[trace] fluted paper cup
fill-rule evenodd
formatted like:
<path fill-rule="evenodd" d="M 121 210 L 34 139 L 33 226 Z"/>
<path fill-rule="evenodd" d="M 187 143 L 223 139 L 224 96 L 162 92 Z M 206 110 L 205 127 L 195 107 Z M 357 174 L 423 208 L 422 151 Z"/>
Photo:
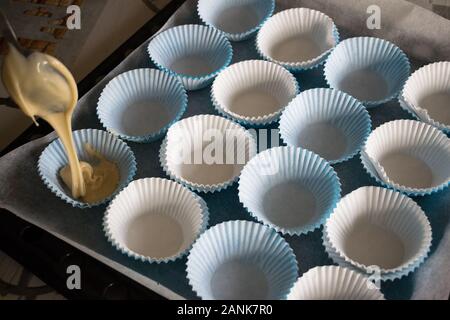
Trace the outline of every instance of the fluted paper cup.
<path fill-rule="evenodd" d="M 216 28 L 223 32 L 230 41 L 242 41 L 247 39 L 257 32 L 264 22 L 272 15 L 275 8 L 275 0 L 230 0 L 198 0 L 197 10 L 200 18 L 205 24 Z"/>
<path fill-rule="evenodd" d="M 164 263 L 176 260 L 186 254 L 200 234 L 205 230 L 208 217 L 208 212 L 204 202 L 191 191 L 174 181 L 158 178 L 147 178 L 134 181 L 113 200 L 105 213 L 103 226 L 108 239 L 116 249 L 134 259 L 149 262 Z"/>
<path fill-rule="evenodd" d="M 401 192 L 416 196 L 429 194 L 440 191 L 450 185 L 450 139 L 443 133 L 432 126 L 422 122 L 411 120 L 395 120 L 382 125 L 372 132 L 361 152 L 361 160 L 367 172 L 380 183 Z"/>
<path fill-rule="evenodd" d="M 121 74 L 109 82 L 100 96 L 97 107 L 97 113 L 101 123 L 110 132 L 117 135 L 123 139 L 135 142 L 149 142 L 161 138 L 172 124 L 179 120 L 187 108 L 187 94 L 180 81 L 167 73 L 154 69 L 136 69 Z"/>
<path fill-rule="evenodd" d="M 322 239 L 325 250 L 327 254 L 332 261 L 340 266 L 361 274 L 369 278 L 374 281 L 393 281 L 401 278 L 408 275 L 412 270 L 407 268 L 396 272 L 385 272 L 381 273 L 379 268 L 376 266 L 369 267 L 368 270 L 364 270 L 360 269 L 353 265 L 348 262 L 337 253 L 330 243 L 325 233 L 323 233 Z"/>
<path fill-rule="evenodd" d="M 166 137 L 161 146 L 160 153 L 160 162 L 168 176 L 193 190 L 201 192 L 214 192 L 223 190 L 235 182 L 238 178 L 243 167 L 256 152 L 256 141 L 252 134 L 239 125 L 222 117 L 211 115 L 198 115 L 179 121 L 170 128 Z"/>
<path fill-rule="evenodd" d="M 277 147 L 262 152 L 249 161 L 243 170 L 239 182 L 239 199 L 246 209 L 258 220 L 284 234 L 296 235 L 305 234 L 321 226 L 331 213 L 339 199 L 341 190 L 338 176 L 328 162 L 314 153 L 304 149 L 289 147 Z"/>
<path fill-rule="evenodd" d="M 292 289 L 287 300 L 384 300 L 384 297 L 377 286 L 370 281 L 369 278 L 349 269 L 337 266 L 319 266 L 311 269 L 302 275 L 298 280 Z"/>
<path fill-rule="evenodd" d="M 293 8 L 278 13 L 273 16 L 264 23 L 257 36 L 257 48 L 262 57 L 265 59 L 282 65 L 291 71 L 296 71 L 308 69 L 315 67 L 323 63 L 333 49 L 339 42 L 339 35 L 338 30 L 332 19 L 323 13 L 318 11 L 306 8 Z"/>
<path fill-rule="evenodd" d="M 320 88 L 305 91 L 298 95 L 288 106 L 284 111 L 280 119 L 280 136 L 289 146 L 305 148 L 316 153 L 333 164 L 348 160 L 357 154 L 370 134 L 371 128 L 370 116 L 364 106 L 357 100 L 349 95 L 337 90 Z"/>
<path fill-rule="evenodd" d="M 153 63 L 159 68 L 179 78 L 187 90 L 195 90 L 203 88 L 209 85 L 217 74 L 224 69 L 230 64 L 232 57 L 232 49 L 231 45 L 225 36 L 220 31 L 210 27 L 199 25 L 182 25 L 171 28 L 160 33 L 151 40 L 148 46 L 148 52 Z"/>
<path fill-rule="evenodd" d="M 446 133 L 450 133 L 450 61 L 433 63 L 425 66 L 413 73 L 406 83 L 401 96 L 399 99 L 401 106 L 415 116 L 417 119 L 432 125 Z"/>
<path fill-rule="evenodd" d="M 298 272 L 297 262 L 293 251 L 285 240 L 273 230 L 258 223 L 246 221 L 229 221 L 217 225 L 204 232 L 194 245 L 188 257 L 187 266 L 188 281 L 199 297 L 206 300 L 240 300 L 285 299 L 291 288 L 296 280 Z"/>
<path fill-rule="evenodd" d="M 71 191 L 65 185 L 59 175 L 59 171 L 68 164 L 68 159 L 63 145 L 59 139 L 55 140 L 44 150 L 39 159 L 38 164 L 38 172 L 44 183 L 48 188 L 60 198 L 74 207 L 87 208 L 100 205 L 107 202 L 130 182 L 136 173 L 136 161 L 132 150 L 122 141 L 106 131 L 91 129 L 85 129 L 72 132 L 77 154 L 80 161 L 90 162 L 96 160 L 87 154 L 85 148 L 85 144 L 89 144 L 98 152 L 110 161 L 114 162 L 118 167 L 120 174 L 120 180 L 116 191 L 108 197 L 96 203 L 86 203 L 72 197 Z"/>
<path fill-rule="evenodd" d="M 247 61 L 239 62 L 232 65 L 219 74 L 212 86 L 211 94 L 213 103 L 216 109 L 223 115 L 245 125 L 264 125 L 276 121 L 279 117 L 282 111 L 295 96 L 299 91 L 296 79 L 289 71 L 278 65 L 267 61 L 255 60 L 249 60 Z"/>
<path fill-rule="evenodd" d="M 345 196 L 339 203 L 326 223 L 324 229 L 324 235 L 335 252 L 348 263 L 367 274 L 373 273 L 374 267 L 378 269 L 381 276 L 385 275 L 389 276 L 396 275 L 400 277 L 414 271 L 426 258 L 430 249 L 432 238 L 431 226 L 424 212 L 415 202 L 403 194 L 388 189 L 377 187 L 362 187 Z"/>
<path fill-rule="evenodd" d="M 329 56 L 324 69 L 325 77 L 330 87 L 336 89 L 346 92 L 360 101 L 367 107 L 374 107 L 398 97 L 398 96 L 410 74 L 410 64 L 408 59 L 404 52 L 392 43 L 382 39 L 370 37 L 356 37 L 342 41 Z"/>

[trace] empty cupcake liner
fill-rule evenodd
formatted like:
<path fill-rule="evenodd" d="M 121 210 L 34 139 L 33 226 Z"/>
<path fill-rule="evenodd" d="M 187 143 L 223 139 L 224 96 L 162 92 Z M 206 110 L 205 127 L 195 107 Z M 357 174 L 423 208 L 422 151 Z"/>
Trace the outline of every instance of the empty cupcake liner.
<path fill-rule="evenodd" d="M 337 90 L 320 88 L 305 91 L 298 95 L 288 106 L 284 111 L 280 119 L 280 136 L 288 146 L 299 147 L 313 151 L 333 164 L 349 160 L 357 154 L 364 144 L 371 131 L 371 119 L 366 109 L 359 101 L 347 94 Z"/>
<path fill-rule="evenodd" d="M 398 96 L 410 74 L 410 64 L 408 59 L 404 52 L 392 43 L 382 39 L 370 37 L 357 37 L 343 40 L 333 51 L 328 58 L 324 70 L 326 80 L 331 88 L 338 89 L 347 93 L 359 100 L 367 107 L 374 107 L 392 100 Z"/>
<path fill-rule="evenodd" d="M 350 269 L 336 266 L 320 266 L 311 269 L 302 275 L 298 280 L 292 289 L 287 300 L 384 300 L 384 297 L 377 286 L 366 277 Z"/>
<path fill-rule="evenodd" d="M 213 103 L 217 111 L 221 114 L 244 125 L 265 125 L 278 120 L 281 113 L 291 100 L 296 96 L 299 91 L 297 81 L 291 73 L 279 65 L 270 62 L 258 60 L 248 60 L 233 64 L 218 75 L 212 86 L 211 95 Z"/>
<path fill-rule="evenodd" d="M 282 65 L 291 71 L 299 71 L 313 68 L 325 62 L 326 59 L 335 46 L 339 43 L 339 33 L 337 28 L 332 19 L 322 12 L 306 8 L 294 8 L 279 12 L 267 20 L 262 27 L 258 34 L 256 43 L 257 49 L 261 56 L 265 59 Z"/>
<path fill-rule="evenodd" d="M 290 147 L 277 147 L 261 152 L 248 162 L 242 171 L 239 182 L 239 200 L 252 216 L 283 234 L 296 235 L 305 234 L 318 228 L 324 223 L 331 213 L 339 199 L 341 190 L 339 178 L 329 163 L 314 153 L 305 149 Z"/>
<path fill-rule="evenodd" d="M 159 178 L 147 178 L 131 182 L 110 204 L 104 216 L 103 225 L 104 231 L 108 239 L 116 249 L 130 257 L 141 261 L 153 263 L 166 263 L 178 259 L 187 253 L 200 234 L 206 229 L 209 216 L 207 206 L 201 198 L 181 185 L 173 181 Z"/>
<path fill-rule="evenodd" d="M 375 267 L 368 268 L 368 273 L 364 270 L 358 268 L 349 263 L 337 253 L 330 243 L 325 233 L 323 233 L 322 239 L 325 250 L 330 259 L 335 263 L 340 266 L 354 271 L 363 275 L 369 278 L 374 281 L 394 281 L 400 279 L 405 276 L 412 272 L 420 266 L 423 262 L 418 263 L 415 269 L 406 269 L 396 272 L 385 272 L 381 273 L 379 269 Z"/>
<path fill-rule="evenodd" d="M 387 189 L 376 187 L 362 187 L 350 193 L 340 201 L 325 225 L 324 230 L 325 247 L 332 248 L 330 255 L 333 259 L 333 252 L 347 263 L 367 274 L 372 274 L 374 266 L 378 268 L 382 280 L 393 280 L 413 272 L 427 257 L 431 246 L 432 236 L 431 226 L 424 212 L 415 202 L 403 194 Z"/>
<path fill-rule="evenodd" d="M 223 32 L 230 41 L 242 41 L 247 39 L 257 32 L 266 20 L 273 14 L 275 7 L 275 0 L 217 0 L 213 1 L 207 0 L 199 0 L 197 6 L 197 11 L 200 18 L 206 25 L 216 28 Z"/>
<path fill-rule="evenodd" d="M 154 37 L 150 42 L 148 46 L 148 52 L 153 63 L 159 68 L 179 78 L 187 90 L 197 90 L 208 86 L 213 80 L 213 78 L 230 64 L 232 57 L 232 46 L 225 36 L 220 31 L 210 27 L 199 25 L 182 25 L 165 30 Z"/>
<path fill-rule="evenodd" d="M 238 178 L 242 169 L 256 152 L 256 141 L 252 134 L 241 126 L 223 117 L 211 115 L 198 115 L 179 121 L 170 128 L 167 135 L 160 148 L 160 163 L 167 175 L 172 179 L 196 191 L 203 192 L 217 192 L 225 189 L 235 182 Z"/>
<path fill-rule="evenodd" d="M 136 161 L 133 153 L 127 144 L 106 131 L 91 129 L 84 129 L 73 132 L 73 137 L 77 153 L 80 161 L 85 161 L 89 162 L 93 160 L 85 151 L 85 144 L 89 144 L 97 151 L 110 161 L 114 162 L 118 166 L 120 173 L 120 179 L 118 188 L 112 195 L 97 203 L 89 204 L 72 198 L 70 191 L 59 176 L 60 169 L 67 165 L 68 161 L 64 147 L 59 138 L 54 141 L 44 150 L 39 159 L 38 164 L 38 172 L 45 185 L 60 198 L 74 207 L 84 208 L 88 208 L 100 205 L 107 202 L 130 182 L 136 173 Z"/>
<path fill-rule="evenodd" d="M 274 230 L 255 222 L 243 221 L 229 221 L 214 226 L 201 235 L 194 245 L 188 257 L 187 266 L 187 276 L 190 284 L 199 297 L 206 300 L 224 300 L 285 299 L 297 278 L 298 270 L 296 258 L 289 244 L 278 234 Z"/>
<path fill-rule="evenodd" d="M 411 120 L 395 120 L 382 125 L 372 132 L 361 152 L 361 160 L 366 171 L 382 185 L 413 196 L 421 196 L 440 191 L 450 185 L 450 139 L 443 133 L 432 126 L 422 122 Z"/>
<path fill-rule="evenodd" d="M 161 138 L 172 124 L 179 120 L 187 108 L 187 93 L 178 79 L 164 72 L 154 69 L 136 69 L 121 74 L 110 81 L 104 89 L 99 99 L 97 107 L 97 114 L 103 126 L 110 132 L 117 135 L 123 139 L 140 143 L 150 142 Z"/>
<path fill-rule="evenodd" d="M 438 62 L 424 66 L 413 73 L 404 86 L 402 94 L 399 99 L 402 108 L 408 111 L 419 120 L 432 125 L 446 133 L 450 133 L 450 62 Z"/>

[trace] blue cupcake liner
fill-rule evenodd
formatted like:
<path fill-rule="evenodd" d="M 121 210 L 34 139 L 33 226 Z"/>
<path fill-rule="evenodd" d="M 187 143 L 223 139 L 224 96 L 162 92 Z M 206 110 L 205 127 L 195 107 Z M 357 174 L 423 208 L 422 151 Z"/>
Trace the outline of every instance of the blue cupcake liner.
<path fill-rule="evenodd" d="M 151 60 L 158 68 L 178 78 L 183 84 L 186 90 L 198 90 L 207 86 L 212 82 L 214 77 L 223 70 L 231 63 L 233 52 L 231 44 L 225 36 L 219 31 L 210 27 L 199 25 L 192 24 L 188 25 L 183 25 L 171 28 L 164 31 L 155 36 L 148 45 L 147 50 Z M 211 64 L 214 64 L 215 70 L 207 74 L 201 75 L 191 75 L 173 70 L 171 66 L 171 59 L 175 59 L 195 54 L 202 57 L 206 64 L 206 58 L 210 59 Z"/>
<path fill-rule="evenodd" d="M 384 296 L 377 285 L 371 282 L 369 278 L 360 273 L 345 267 L 325 265 L 326 266 L 318 266 L 310 269 L 299 278 L 288 297 L 288 300 L 385 300 Z"/>
<path fill-rule="evenodd" d="M 369 277 L 374 275 L 373 274 L 367 273 L 360 269 L 345 261 L 345 259 L 341 258 L 338 253 L 334 250 L 325 235 L 323 235 L 322 239 L 325 250 L 328 256 L 334 263 L 338 265 L 352 270 L 362 274 Z M 414 272 L 422 265 L 429 255 L 429 250 L 425 256 L 419 261 L 418 261 L 416 265 L 399 272 L 391 273 L 380 273 L 380 281 L 386 282 L 387 281 L 394 281 L 402 278 L 409 275 L 409 274 Z"/>
<path fill-rule="evenodd" d="M 418 108 L 409 103 L 405 101 L 405 99 L 401 96 L 399 96 L 398 101 L 402 109 L 409 113 L 414 119 L 418 120 L 431 125 L 442 131 L 445 134 L 450 134 L 450 127 L 446 126 L 439 122 L 435 121 L 428 116 L 430 115 L 425 115 L 427 116 L 420 114 L 424 111 L 423 109 L 419 110 L 415 109 Z"/>
<path fill-rule="evenodd" d="M 404 266 L 396 268 L 392 271 L 389 271 L 381 269 L 379 275 L 381 281 L 393 281 L 401 278 L 415 271 L 427 258 L 431 249 L 432 238 L 431 227 L 427 220 L 427 225 L 429 230 L 427 242 L 428 244 L 418 257 Z M 325 250 L 331 260 L 335 263 L 339 265 L 353 270 L 367 276 L 373 276 L 374 269 L 353 263 L 352 261 L 341 255 L 332 244 L 327 229 L 327 224 L 325 224 L 322 235 L 322 239 Z M 412 205 L 419 207 L 414 201 L 404 195 L 388 189 L 384 189 L 385 193 L 390 194 L 390 199 L 399 199 L 406 205 Z M 364 187 L 360 189 L 366 188 L 376 190 L 383 192 L 383 189 L 378 187 Z M 426 220 L 426 215 L 422 212 L 424 216 Z"/>
<path fill-rule="evenodd" d="M 242 171 L 238 185 L 239 200 L 250 214 L 259 221 L 284 234 L 295 235 L 308 234 L 323 225 L 333 211 L 340 198 L 341 192 L 341 184 L 337 174 L 328 162 L 314 153 L 305 149 L 290 147 L 275 147 L 262 152 L 249 161 Z M 289 219 L 283 222 L 273 222 L 275 218 L 280 219 L 280 209 L 267 210 L 265 201 L 269 201 L 268 193 L 277 197 L 277 191 L 272 189 L 285 185 L 283 184 L 295 184 L 302 189 L 306 188 L 309 196 L 314 197 L 314 212 L 307 222 Z M 284 205 L 291 212 L 300 208 L 294 203 L 289 203 L 289 200 L 298 199 L 299 194 L 284 195 L 285 197 L 282 202 L 279 198 L 275 199 Z M 269 212 L 276 212 L 276 217 L 267 217 Z M 288 186 L 291 191 L 293 186 Z M 308 199 L 303 199 L 306 204 Z"/>
<path fill-rule="evenodd" d="M 116 163 L 120 171 L 120 181 L 117 190 L 110 196 L 96 203 L 90 204 L 72 198 L 71 193 L 60 178 L 59 173 L 60 169 L 68 164 L 66 153 L 61 141 L 58 139 L 52 142 L 42 153 L 38 162 L 38 172 L 45 185 L 58 197 L 74 207 L 83 208 L 89 208 L 106 203 L 124 188 L 133 178 L 136 172 L 136 161 L 133 152 L 126 143 L 118 139 L 114 136 L 104 131 L 92 129 L 85 129 L 72 132 L 78 156 L 80 161 L 87 161 L 91 160 L 86 153 L 83 146 L 88 143 L 97 151 L 111 161 Z"/>
<path fill-rule="evenodd" d="M 327 16 L 322 12 L 306 8 L 292 8 L 280 12 L 276 14 L 271 18 L 266 21 L 259 32 L 255 43 L 256 49 L 260 56 L 264 59 L 281 65 L 290 71 L 294 73 L 314 69 L 324 64 L 330 54 L 339 43 L 340 41 L 340 35 L 339 31 L 337 27 L 333 22 L 332 32 L 332 36 L 335 42 L 334 47 L 324 52 L 316 58 L 311 59 L 307 61 L 295 63 L 285 62 L 274 59 L 263 52 L 260 45 L 260 39 L 262 32 L 262 28 L 278 15 L 282 14 L 285 15 L 289 14 L 305 12 L 305 14 L 312 14 L 316 16 L 316 18 L 320 17 L 324 17 L 332 22 L 332 19 Z M 294 19 L 296 23 L 304 19 Z"/>
<path fill-rule="evenodd" d="M 257 117 L 248 117 L 226 110 L 226 107 L 220 103 L 215 93 L 215 90 L 219 80 L 227 71 L 230 72 L 231 68 L 236 68 L 237 70 L 233 72 L 235 77 L 239 76 L 240 79 L 235 81 L 242 81 L 248 84 L 246 80 L 240 77 L 246 75 L 250 72 L 253 64 L 255 69 L 260 68 L 264 70 L 259 72 L 267 75 L 268 79 L 272 84 L 276 75 L 275 75 L 278 71 L 278 75 L 281 79 L 280 70 L 286 71 L 286 75 L 290 80 L 294 89 L 293 91 L 292 98 L 296 96 L 300 91 L 300 87 L 295 77 L 287 70 L 280 65 L 259 60 L 247 60 L 236 63 L 230 66 L 226 69 L 215 79 L 211 89 L 211 100 L 216 111 L 221 115 L 246 127 L 262 127 L 278 121 L 284 108 L 283 108 L 278 111 L 271 114 Z M 262 81 L 260 75 L 256 78 L 259 86 Z"/>
<path fill-rule="evenodd" d="M 237 174 L 232 178 L 226 181 L 220 183 L 208 185 L 191 182 L 176 174 L 169 166 L 167 160 L 168 136 L 166 136 L 161 145 L 159 153 L 159 160 L 164 172 L 173 180 L 194 191 L 206 193 L 213 193 L 223 191 L 236 182 L 239 178 L 239 174 Z M 228 129 L 231 128 L 235 130 L 242 130 L 241 137 L 247 141 L 248 141 L 248 147 L 247 149 L 249 158 L 256 153 L 257 146 L 255 137 L 243 127 L 225 118 L 213 115 L 199 115 L 181 120 L 191 128 L 195 126 L 194 122 L 199 121 L 205 124 L 219 125 L 217 126 Z M 169 135 L 171 130 L 177 130 L 176 124 L 169 129 Z M 177 123 L 181 125 L 180 122 Z"/>
<path fill-rule="evenodd" d="M 170 126 L 181 118 L 187 109 L 188 99 L 185 89 L 179 80 L 167 73 L 154 69 L 143 69 L 130 70 L 121 74 L 110 81 L 103 90 L 98 101 L 97 108 L 97 115 L 101 123 L 109 132 L 118 136 L 122 139 L 138 143 L 148 143 L 159 139 L 164 136 Z M 135 134 L 127 133 L 131 128 L 124 128 L 122 122 L 125 117 L 124 113 L 131 113 L 135 103 L 141 104 L 146 102 L 150 102 L 147 110 L 136 110 L 139 115 L 138 119 L 149 120 L 162 113 L 168 117 L 164 125 L 158 124 L 153 129 L 151 124 L 147 123 L 134 123 L 129 125 L 136 132 L 137 128 L 146 134 Z M 153 101 L 165 108 L 158 110 L 152 110 L 151 102 Z"/>
<path fill-rule="evenodd" d="M 401 94 L 398 99 L 401 107 L 412 115 L 416 119 L 432 125 L 447 134 L 450 134 L 450 124 L 443 123 L 438 120 L 433 118 L 427 110 L 419 105 L 421 97 L 438 92 L 444 92 L 450 87 L 450 83 L 448 75 L 450 74 L 450 61 L 443 61 L 429 64 L 420 68 L 413 73 L 406 82 Z"/>
<path fill-rule="evenodd" d="M 401 192 L 410 196 L 424 196 L 439 192 L 450 186 L 450 178 L 448 178 L 446 182 L 434 187 L 424 188 L 410 188 L 396 183 L 385 181 L 379 174 L 377 169 L 373 163 L 366 151 L 366 146 L 364 146 L 361 151 L 360 159 L 366 172 L 375 180 L 384 187 Z M 413 120 L 396 120 L 384 124 L 375 130 L 380 128 L 394 125 L 394 121 L 399 126 L 405 129 L 401 130 L 410 130 L 411 133 L 418 132 L 424 142 L 422 140 L 421 144 L 429 145 L 427 141 L 433 141 L 436 139 L 448 139 L 445 135 L 436 128 L 429 124 Z M 410 137 L 412 133 L 407 136 Z M 366 141 L 367 146 L 368 141 Z"/>
<path fill-rule="evenodd" d="M 348 148 L 338 159 L 330 159 L 316 150 L 310 150 L 327 159 L 332 164 L 344 162 L 354 157 L 360 150 L 365 143 L 371 131 L 371 119 L 369 114 L 364 106 L 359 101 L 347 94 L 338 90 L 322 88 L 318 88 L 305 91 L 298 95 L 287 107 L 283 112 L 280 121 L 280 137 L 288 146 L 305 148 L 305 146 L 299 145 L 298 137 L 302 129 L 316 123 L 331 123 L 341 130 L 346 137 L 345 141 L 350 141 L 351 148 Z"/>
<path fill-rule="evenodd" d="M 217 0 L 213 1 L 209 0 L 199 0 L 197 3 L 197 12 L 202 22 L 209 26 L 217 29 L 224 33 L 227 38 L 231 41 L 242 41 L 247 39 L 254 35 L 261 27 L 272 15 L 275 9 L 275 0 L 265 0 L 261 1 L 257 0 L 239 0 L 231 2 L 224 0 Z M 221 30 L 220 26 L 216 25 L 209 15 L 216 13 L 217 16 L 225 9 L 239 4 L 246 5 L 253 5 L 255 10 L 263 10 L 264 13 L 256 26 L 244 32 L 236 33 L 231 33 Z"/>
<path fill-rule="evenodd" d="M 116 201 L 120 201 L 119 198 L 120 194 L 118 194 L 114 200 L 110 204 L 105 212 L 102 225 L 104 233 L 108 240 L 114 248 L 123 254 L 135 260 L 150 263 L 162 264 L 175 261 L 185 256 L 191 249 L 195 241 L 185 249 L 177 254 L 166 258 L 154 258 L 142 255 L 132 251 L 120 243 L 113 234 L 113 232 L 108 221 L 108 213 Z M 209 210 L 205 201 L 198 195 L 179 184 L 179 188 L 178 192 L 187 192 L 188 196 L 193 198 L 202 212 L 202 218 L 201 227 L 196 236 L 197 240 L 206 230 L 209 222 Z M 160 178 L 147 178 L 134 181 L 134 183 L 141 181 L 141 182 L 145 182 L 145 180 L 162 180 L 171 181 Z M 173 182 L 172 192 L 176 192 L 176 182 Z M 123 193 L 127 192 L 127 188 L 120 193 Z M 149 193 L 149 190 L 145 191 Z M 186 194 L 184 198 L 186 200 Z"/>
<path fill-rule="evenodd" d="M 243 221 L 229 221 L 217 225 L 209 229 L 198 238 L 189 254 L 187 262 L 187 277 L 191 286 L 200 298 L 208 300 L 222 298 L 212 289 L 213 277 L 217 275 L 217 271 L 224 263 L 233 262 L 244 262 L 247 266 L 254 265 L 264 274 L 268 282 L 267 293 L 262 299 L 285 299 L 296 281 L 298 274 L 297 260 L 292 249 L 286 241 L 272 229 L 255 222 Z M 228 297 L 234 299 L 248 299 L 257 298 L 252 296 L 240 297 Z M 247 286 L 249 284 L 241 282 L 237 285 Z M 252 294 L 265 295 L 260 292 Z"/>
<path fill-rule="evenodd" d="M 329 87 L 343 91 L 339 83 L 345 75 L 351 72 L 367 70 L 374 71 L 385 78 L 388 92 L 385 98 L 376 100 L 368 100 L 360 97 L 356 94 L 352 92 L 346 92 L 359 100 L 368 108 L 374 107 L 385 103 L 398 97 L 402 89 L 404 84 L 409 77 L 411 68 L 409 60 L 405 53 L 391 42 L 379 38 L 369 37 L 356 37 L 344 40 L 335 48 L 326 61 L 324 70 L 325 78 Z"/>

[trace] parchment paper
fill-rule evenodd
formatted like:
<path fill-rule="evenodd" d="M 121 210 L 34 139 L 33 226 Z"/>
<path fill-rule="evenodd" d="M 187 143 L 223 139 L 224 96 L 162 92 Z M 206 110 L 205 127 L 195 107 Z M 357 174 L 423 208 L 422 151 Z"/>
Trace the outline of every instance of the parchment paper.
<path fill-rule="evenodd" d="M 102 231 L 101 222 L 105 206 L 87 210 L 72 208 L 56 197 L 44 186 L 37 173 L 36 166 L 39 155 L 55 137 L 54 133 L 22 146 L 0 159 L 0 207 L 7 209 L 24 219 L 46 230 L 162 295 L 169 298 L 196 298 L 186 279 L 185 258 L 172 263 L 159 265 L 134 261 L 116 251 L 107 241 Z M 282 0 L 277 2 L 277 11 L 289 7 L 304 6 L 322 10 L 334 19 L 345 37 L 372 34 L 394 42 L 409 54 L 417 67 L 424 63 L 442 60 L 450 60 L 450 21 L 402 0 L 391 1 L 385 0 L 306 0 L 300 1 Z M 434 195 L 415 199 L 428 215 L 433 229 L 433 245 L 430 257 L 415 273 L 394 282 L 383 283 L 382 289 L 388 299 L 447 299 L 450 291 L 450 229 L 449 225 L 450 207 L 450 189 Z M 146 42 L 81 99 L 73 120 L 74 128 L 101 128 L 95 110 L 98 98 L 106 83 L 119 73 L 138 67 L 152 67 L 146 52 Z M 234 219 L 252 219 L 239 203 L 236 184 L 225 191 L 215 194 L 201 195 L 207 202 L 211 215 L 211 225 Z M 314 266 L 331 264 L 321 243 L 321 229 L 313 233 L 299 237 L 287 237 L 297 256 L 301 274 Z M 149 177 L 165 177 L 157 158 L 160 141 L 145 145 L 129 143 L 135 154 L 138 162 L 138 172 L 136 178 Z M 334 166 L 341 180 L 344 195 L 361 186 L 376 184 L 365 172 L 357 156 L 346 163 Z M 391 119 L 410 118 L 399 106 L 397 101 L 393 101 L 370 111 L 374 128 Z M 185 117 L 201 113 L 215 113 L 210 101 L 209 88 L 189 93 L 189 105 Z M 196 1 L 190 0 L 168 22 L 163 29 L 180 24 L 198 22 L 195 10 Z M 297 75 L 301 89 L 326 86 L 321 68 Z M 241 43 L 233 43 L 234 61 L 258 57 L 254 47 L 254 38 Z M 366 28 L 367 6 L 377 3 L 382 9 L 382 29 L 373 31 Z"/>

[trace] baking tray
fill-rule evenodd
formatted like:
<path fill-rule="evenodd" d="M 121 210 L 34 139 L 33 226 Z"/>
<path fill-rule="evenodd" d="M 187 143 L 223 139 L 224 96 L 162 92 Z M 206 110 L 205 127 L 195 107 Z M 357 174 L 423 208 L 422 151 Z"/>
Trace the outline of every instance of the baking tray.
<path fill-rule="evenodd" d="M 14 213 L 24 219 L 44 229 L 161 295 L 171 299 L 193 299 L 197 298 L 188 283 L 185 270 L 186 258 L 167 264 L 150 264 L 132 260 L 114 249 L 107 241 L 102 228 L 102 220 L 105 206 L 84 210 L 72 208 L 57 198 L 44 186 L 36 172 L 37 159 L 44 148 L 56 137 L 53 133 L 46 137 L 32 142 L 17 149 L 0 159 L 0 206 Z M 388 299 L 433 298 L 447 299 L 450 283 L 447 275 L 449 262 L 448 255 L 449 237 L 450 191 L 448 190 L 433 195 L 414 199 L 422 207 L 429 217 L 433 230 L 433 243 L 430 257 L 418 271 L 397 281 L 382 283 L 382 290 Z M 131 54 L 105 78 L 80 99 L 73 121 L 74 129 L 89 128 L 101 128 L 95 112 L 97 101 L 104 86 L 115 76 L 130 69 L 146 67 L 154 67 L 151 63 L 146 51 L 147 41 Z M 239 202 L 236 184 L 224 191 L 212 194 L 200 194 L 207 203 L 210 211 L 210 225 L 230 220 L 253 220 Z M 332 264 L 326 253 L 322 244 L 322 230 L 302 236 L 285 237 L 293 249 L 298 259 L 299 275 L 315 266 Z M 135 179 L 146 177 L 166 177 L 159 163 L 158 156 L 161 140 L 148 144 L 139 144 L 129 143 L 136 156 L 138 164 L 138 171 Z M 342 196 L 362 186 L 376 185 L 375 181 L 366 174 L 357 156 L 349 161 L 334 166 L 342 184 Z M 210 87 L 199 91 L 189 92 L 189 106 L 183 118 L 199 114 L 216 114 L 210 99 Z M 369 110 L 374 128 L 387 121 L 400 118 L 409 119 L 409 115 L 400 108 L 396 100 L 373 109 Z M 301 90 L 327 86 L 323 76 L 323 67 L 296 74 Z M 186 23 L 198 23 L 195 11 L 195 1 L 191 0 L 179 9 L 163 28 Z M 234 55 L 233 62 L 249 59 L 260 58 L 255 50 L 254 37 L 246 41 L 233 44 Z M 275 129 L 278 125 L 272 125 L 267 129 Z M 300 5 L 295 0 L 289 3 Z M 283 6 L 289 1 L 283 0 Z"/>

